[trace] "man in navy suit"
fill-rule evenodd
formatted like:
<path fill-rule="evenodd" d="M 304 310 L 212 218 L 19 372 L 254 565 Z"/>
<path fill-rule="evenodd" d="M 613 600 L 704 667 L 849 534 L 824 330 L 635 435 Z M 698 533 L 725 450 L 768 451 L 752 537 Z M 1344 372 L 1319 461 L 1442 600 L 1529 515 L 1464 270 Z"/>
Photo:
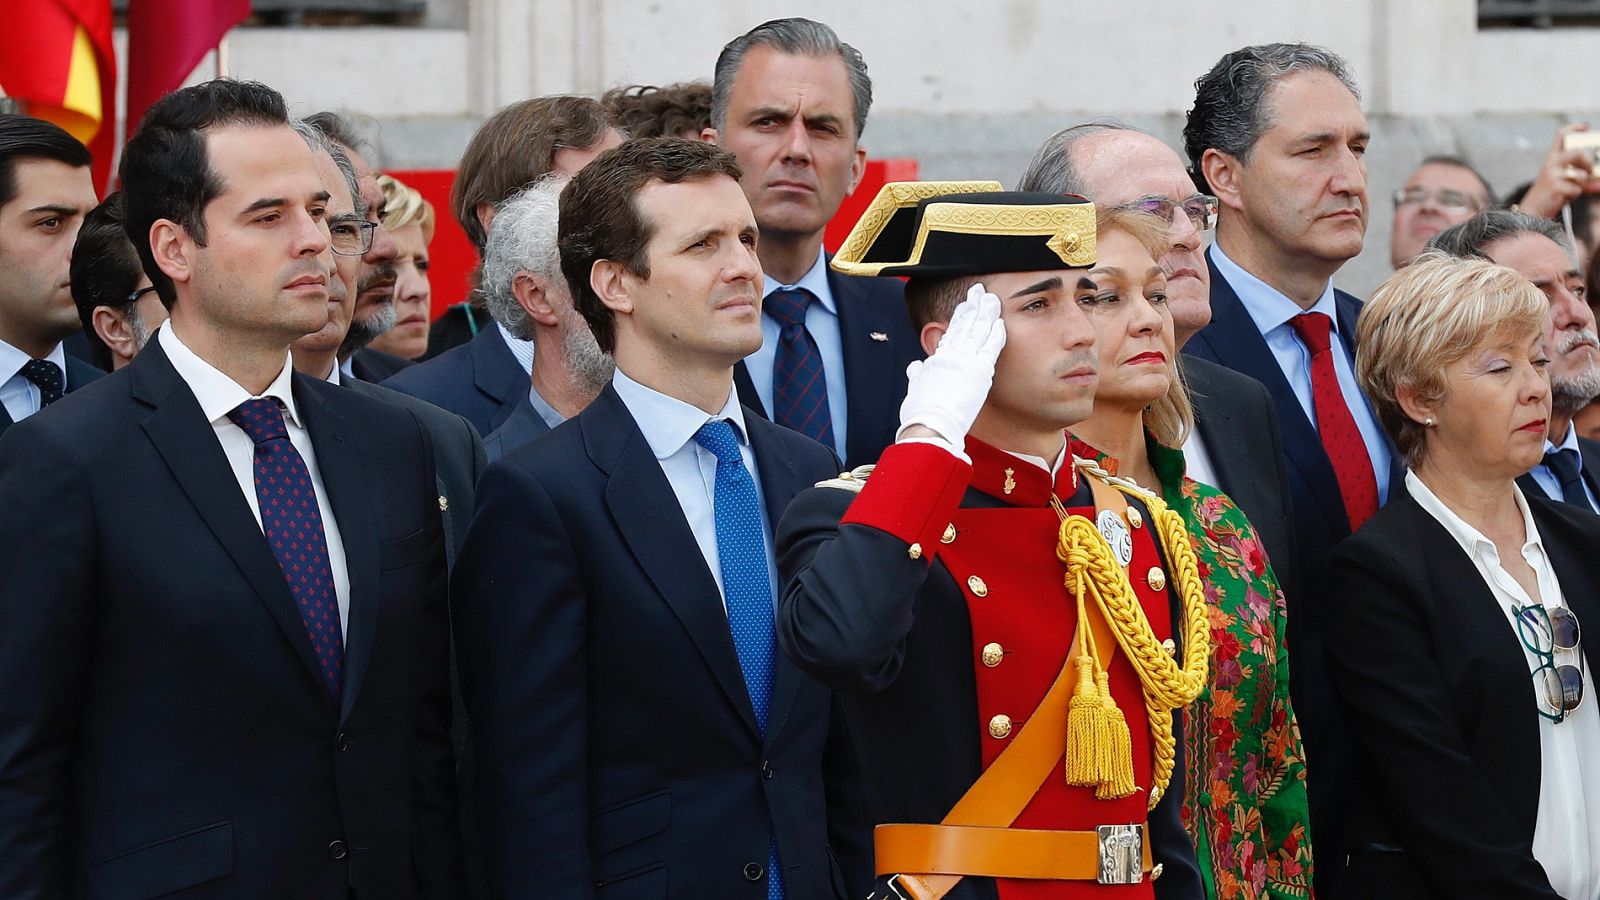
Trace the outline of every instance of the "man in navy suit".
<path fill-rule="evenodd" d="M 496 214 L 485 250 L 482 288 L 487 294 L 510 297 L 526 316 L 535 348 L 527 403 L 521 404 L 500 427 L 484 438 L 489 460 L 497 460 L 552 429 L 584 409 L 610 381 L 615 366 L 609 353 L 601 350 L 584 318 L 577 310 L 561 268 L 557 243 L 560 194 L 568 179 L 552 174 L 507 200 Z"/>
<path fill-rule="evenodd" d="M 797 17 L 766 22 L 726 45 L 716 62 L 711 125 L 702 135 L 733 152 L 744 172 L 743 186 L 761 231 L 761 263 L 765 274 L 761 347 L 742 363 L 736 375 L 742 401 L 763 415 L 832 447 L 851 467 L 872 463 L 893 440 L 899 405 L 906 392 L 906 365 L 923 355 L 903 305 L 903 285 L 896 279 L 845 276 L 829 271 L 822 241 L 826 225 L 863 176 L 867 151 L 858 143 L 871 105 L 871 82 L 861 55 L 824 24 Z"/>
<path fill-rule="evenodd" d="M 409 411 L 294 373 L 288 345 L 326 322 L 332 253 L 325 215 L 330 192 L 305 141 L 289 127 L 282 96 L 260 84 L 218 80 L 170 94 L 149 109 L 121 160 L 127 228 L 171 318 L 129 365 L 0 436 L 0 682 L 0 894 L 15 898 L 164 896 L 328 900 L 456 897 L 463 881 L 449 734 L 448 610 L 433 457 L 425 429 Z"/>
<path fill-rule="evenodd" d="M 564 189 L 560 208 L 562 269 L 581 312 L 617 366 L 613 380 L 583 412 L 489 467 L 479 485 L 477 510 L 453 575 L 461 678 L 478 756 L 476 799 L 493 897 L 812 899 L 860 896 L 865 882 L 848 887 L 835 855 L 865 835 L 843 830 L 830 837 L 830 816 L 855 800 L 858 786 L 828 773 L 831 695 L 775 653 L 773 529 L 789 500 L 838 468 L 831 450 L 742 409 L 733 386 L 733 367 L 761 341 L 757 228 L 731 155 L 705 142 L 660 138 L 632 141 L 599 157 Z"/>
<path fill-rule="evenodd" d="M 1313 835 L 1319 858 L 1343 859 L 1342 808 L 1347 756 L 1324 661 L 1323 628 L 1312 613 L 1326 605 L 1314 602 L 1332 549 L 1371 515 L 1400 483 L 1399 461 L 1353 377 L 1355 322 L 1361 303 L 1331 285 L 1336 270 L 1361 251 L 1368 212 L 1365 154 L 1371 134 L 1345 61 L 1327 50 L 1302 44 L 1269 44 L 1230 52 L 1197 82 L 1197 96 L 1183 132 L 1196 184 L 1218 198 L 1221 207 L 1216 240 L 1209 252 L 1212 321 L 1184 346 L 1185 352 L 1255 377 L 1272 394 L 1284 436 L 1300 573 L 1301 598 L 1288 598 L 1293 698 L 1305 740 Z M 1317 892 L 1336 897 L 1336 864 L 1317 869 Z"/>
<path fill-rule="evenodd" d="M 67 355 L 61 342 L 81 329 L 68 281 L 69 263 L 76 236 L 86 214 L 98 204 L 90 174 L 91 154 L 81 143 L 59 127 L 35 118 L 0 114 L 0 432 L 103 374 L 89 363 Z"/>

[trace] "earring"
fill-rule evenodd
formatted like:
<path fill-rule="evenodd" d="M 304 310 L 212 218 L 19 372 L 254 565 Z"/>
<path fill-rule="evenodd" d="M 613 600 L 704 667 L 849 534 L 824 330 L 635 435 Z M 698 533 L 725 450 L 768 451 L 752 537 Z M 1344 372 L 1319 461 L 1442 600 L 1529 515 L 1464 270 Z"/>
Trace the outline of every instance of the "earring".
<path fill-rule="evenodd" d="M 1435 424 L 1434 418 L 1429 417 L 1424 420 L 1425 427 L 1433 427 Z"/>

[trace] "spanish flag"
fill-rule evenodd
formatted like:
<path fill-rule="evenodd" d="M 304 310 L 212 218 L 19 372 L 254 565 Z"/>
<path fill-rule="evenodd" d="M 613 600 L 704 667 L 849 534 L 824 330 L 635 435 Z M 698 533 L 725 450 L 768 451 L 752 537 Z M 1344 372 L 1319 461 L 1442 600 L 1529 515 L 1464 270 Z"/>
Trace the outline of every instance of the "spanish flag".
<path fill-rule="evenodd" d="M 21 102 L 25 113 L 58 124 L 87 145 L 92 153 L 96 190 L 107 188 L 116 133 L 114 122 L 117 72 L 112 40 L 113 22 L 111 0 L 5 0 L 4 24 L 0 26 L 0 91 Z"/>
<path fill-rule="evenodd" d="M 217 48 L 228 32 L 251 14 L 251 0 L 130 0 L 127 9 L 128 36 L 126 130 L 131 136 L 149 106 L 166 94 L 181 87 L 209 52 Z"/>

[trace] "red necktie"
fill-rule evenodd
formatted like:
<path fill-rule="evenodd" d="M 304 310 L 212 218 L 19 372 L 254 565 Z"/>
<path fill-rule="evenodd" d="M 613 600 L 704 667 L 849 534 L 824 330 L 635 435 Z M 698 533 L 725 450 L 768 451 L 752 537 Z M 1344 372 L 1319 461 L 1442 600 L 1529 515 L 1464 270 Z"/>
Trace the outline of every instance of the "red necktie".
<path fill-rule="evenodd" d="M 1316 424 L 1322 444 L 1334 470 L 1352 532 L 1358 529 L 1378 508 L 1377 486 L 1367 448 L 1339 385 L 1330 344 L 1331 319 L 1325 314 L 1314 312 L 1296 315 L 1290 322 L 1311 354 L 1311 375 Z"/>

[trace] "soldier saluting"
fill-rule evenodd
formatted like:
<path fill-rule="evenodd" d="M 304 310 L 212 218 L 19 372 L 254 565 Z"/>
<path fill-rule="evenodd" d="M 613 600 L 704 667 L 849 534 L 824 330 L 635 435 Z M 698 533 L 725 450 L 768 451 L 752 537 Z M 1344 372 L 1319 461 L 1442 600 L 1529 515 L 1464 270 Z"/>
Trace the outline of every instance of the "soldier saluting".
<path fill-rule="evenodd" d="M 1077 197 L 1000 191 L 997 183 L 896 183 L 885 186 L 832 263 L 844 273 L 910 276 L 905 295 L 929 359 L 912 365 L 897 439 L 876 465 L 844 474 L 796 497 L 783 517 L 776 547 L 783 588 L 777 623 L 779 645 L 800 667 L 838 691 L 863 775 L 865 813 L 875 828 L 877 898 L 1028 900 L 1104 897 L 1201 898 L 1202 886 L 1179 816 L 1183 786 L 1179 713 L 1203 688 L 1209 651 L 1203 594 L 1187 532 L 1158 497 L 1072 456 L 1065 428 L 1089 416 L 1096 387 L 1095 331 L 1086 311 L 1102 295 L 1095 263 L 1096 211 Z M 1102 229 L 1135 213 L 1100 211 Z"/>

